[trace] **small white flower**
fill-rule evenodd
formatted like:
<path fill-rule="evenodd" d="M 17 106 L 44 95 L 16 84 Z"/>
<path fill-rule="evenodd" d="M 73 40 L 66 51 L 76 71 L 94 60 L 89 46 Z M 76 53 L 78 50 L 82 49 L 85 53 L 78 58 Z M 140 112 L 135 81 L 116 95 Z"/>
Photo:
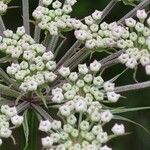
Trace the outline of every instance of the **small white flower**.
<path fill-rule="evenodd" d="M 58 71 L 58 72 L 61 76 L 66 77 L 70 75 L 70 71 L 69 67 L 64 67 L 62 66 Z"/>
<path fill-rule="evenodd" d="M 86 40 L 87 36 L 87 32 L 83 30 L 76 30 L 74 33 L 76 38 L 79 40 L 83 41 Z"/>
<path fill-rule="evenodd" d="M 146 19 L 147 15 L 147 12 L 146 14 L 145 9 L 141 10 L 137 10 L 137 14 L 136 15 L 138 19 L 142 20 Z"/>
<path fill-rule="evenodd" d="M 74 82 L 78 79 L 78 74 L 75 72 L 71 72 L 69 76 L 69 79 Z"/>
<path fill-rule="evenodd" d="M 57 78 L 57 74 L 56 76 L 53 72 L 45 72 L 44 75 L 46 81 L 52 82 Z"/>
<path fill-rule="evenodd" d="M 59 93 L 55 93 L 53 97 L 52 96 L 52 101 L 57 103 L 61 103 L 64 99 L 64 97 L 62 93 L 60 91 Z"/>
<path fill-rule="evenodd" d="M 136 20 L 135 20 L 132 18 L 127 18 L 129 19 L 125 19 L 125 22 L 127 26 L 133 28 L 136 24 Z"/>
<path fill-rule="evenodd" d="M 17 34 L 20 36 L 24 35 L 25 33 L 25 29 L 23 25 L 22 27 L 18 27 L 16 33 Z"/>
<path fill-rule="evenodd" d="M 101 66 L 101 65 L 98 61 L 94 60 L 90 65 L 90 70 L 94 72 L 98 72 L 100 70 Z"/>
<path fill-rule="evenodd" d="M 87 105 L 85 101 L 83 100 L 78 100 L 75 104 L 75 110 L 78 112 L 85 112 L 87 109 Z"/>
<path fill-rule="evenodd" d="M 100 150 L 112 150 L 112 149 L 105 145 L 106 146 L 101 147 Z"/>
<path fill-rule="evenodd" d="M 138 32 L 142 32 L 144 29 L 144 24 L 143 24 L 139 22 L 137 22 L 135 26 L 135 28 Z"/>
<path fill-rule="evenodd" d="M 94 125 L 92 129 L 92 133 L 95 135 L 97 135 L 101 132 L 103 131 L 102 126 L 100 125 Z"/>
<path fill-rule="evenodd" d="M 92 82 L 93 78 L 92 74 L 86 74 L 83 79 L 84 79 L 85 82 L 88 83 Z"/>
<path fill-rule="evenodd" d="M 100 20 L 102 16 L 102 12 L 97 10 L 96 9 L 94 13 L 92 13 L 92 16 L 95 21 L 96 20 Z"/>
<path fill-rule="evenodd" d="M 92 16 L 88 16 L 86 17 L 85 18 L 85 23 L 88 25 L 92 25 L 94 22 L 94 18 L 93 20 Z"/>
<path fill-rule="evenodd" d="M 72 12 L 72 6 L 68 4 L 65 4 L 62 9 L 65 14 L 68 14 Z"/>
<path fill-rule="evenodd" d="M 109 92 L 114 91 L 115 88 L 115 84 L 108 81 L 106 82 L 104 82 L 103 86 L 105 91 Z"/>
<path fill-rule="evenodd" d="M 18 126 L 20 126 L 23 122 L 24 118 L 23 120 L 23 116 L 19 116 L 17 115 L 12 117 L 11 116 L 11 121 L 13 125 Z"/>
<path fill-rule="evenodd" d="M 102 77 L 100 76 L 96 76 L 98 77 L 94 77 L 93 84 L 97 86 L 101 86 L 102 85 L 104 81 Z"/>
<path fill-rule="evenodd" d="M 106 143 L 108 140 L 108 136 L 106 132 L 100 132 L 97 136 L 97 140 L 101 143 Z"/>
<path fill-rule="evenodd" d="M 52 2 L 54 0 L 42 0 L 42 4 L 46 6 L 49 6 Z"/>
<path fill-rule="evenodd" d="M 68 5 L 69 4 L 72 6 L 78 1 L 76 0 L 67 0 L 65 1 Z"/>
<path fill-rule="evenodd" d="M 70 108 L 68 106 L 62 105 L 64 106 L 61 106 L 59 110 L 61 114 L 61 115 L 65 116 L 69 116 L 71 112 L 70 113 Z"/>
<path fill-rule="evenodd" d="M 91 40 L 87 40 L 85 44 L 85 47 L 89 49 L 93 49 L 96 45 L 96 40 L 94 39 L 89 39 Z"/>
<path fill-rule="evenodd" d="M 116 94 L 115 92 L 107 92 L 107 95 L 108 101 L 113 102 L 114 102 L 114 103 L 118 101 L 120 97 L 120 94 Z"/>
<path fill-rule="evenodd" d="M 128 61 L 129 57 L 129 55 L 125 53 L 126 54 L 121 54 L 118 58 L 119 61 L 124 64 Z"/>
<path fill-rule="evenodd" d="M 108 110 L 106 110 L 100 113 L 101 119 L 103 122 L 110 122 L 113 117 L 113 114 Z"/>
<path fill-rule="evenodd" d="M 79 64 L 78 66 L 78 70 L 80 74 L 84 74 L 84 75 L 88 73 L 89 69 L 88 71 L 88 68 L 86 64 Z"/>
<path fill-rule="evenodd" d="M 126 66 L 129 68 L 133 69 L 137 66 L 137 62 L 135 58 L 129 58 L 126 63 Z"/>
<path fill-rule="evenodd" d="M 42 145 L 43 147 L 48 148 L 52 146 L 53 144 L 53 139 L 51 137 L 47 136 L 47 137 L 41 139 Z"/>
<path fill-rule="evenodd" d="M 125 128 L 123 124 L 118 125 L 120 124 L 116 124 L 112 127 L 111 131 L 116 135 L 121 135 L 125 133 Z"/>
<path fill-rule="evenodd" d="M 13 116 L 17 115 L 17 111 L 16 107 L 11 107 L 7 109 L 5 113 L 5 115 L 9 117 L 13 117 Z"/>
<path fill-rule="evenodd" d="M 39 128 L 38 128 L 40 131 L 47 132 L 51 129 L 51 125 L 52 126 L 50 121 L 48 120 L 42 121 L 41 119 L 39 126 Z"/>
<path fill-rule="evenodd" d="M 53 120 L 52 125 L 52 129 L 56 130 L 60 130 L 61 128 L 61 121 Z"/>
<path fill-rule="evenodd" d="M 9 138 L 11 136 L 12 132 L 10 129 L 3 127 L 1 128 L 0 129 L 0 137 L 5 138 Z"/>
<path fill-rule="evenodd" d="M 55 9 L 57 9 L 61 7 L 62 5 L 62 3 L 60 1 L 56 0 L 56 1 L 52 3 L 52 7 Z"/>

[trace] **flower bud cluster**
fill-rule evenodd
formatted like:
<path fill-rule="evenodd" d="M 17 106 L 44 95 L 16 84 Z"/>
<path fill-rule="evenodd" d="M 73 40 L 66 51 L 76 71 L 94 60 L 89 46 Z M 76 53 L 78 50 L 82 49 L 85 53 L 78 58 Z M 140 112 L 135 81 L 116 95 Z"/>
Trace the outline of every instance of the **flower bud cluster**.
<path fill-rule="evenodd" d="M 0 147 L 2 144 L 2 138 L 8 138 L 12 136 L 12 129 L 10 128 L 16 128 L 20 126 L 23 122 L 23 117 L 18 115 L 17 112 L 17 111 L 16 107 L 10 107 L 7 105 L 2 105 L 0 111 Z M 10 127 L 10 122 L 13 126 Z"/>
<path fill-rule="evenodd" d="M 4 14 L 7 10 L 8 7 L 7 4 L 6 4 L 2 1 L 0 1 L 0 16 Z"/>
<path fill-rule="evenodd" d="M 97 60 L 93 61 L 88 68 L 85 63 L 78 66 L 78 72 L 70 72 L 69 68 L 65 67 L 61 67 L 58 72 L 60 75 L 66 79 L 66 82 L 52 90 L 52 101 L 55 103 L 61 103 L 58 114 L 63 118 L 64 122 L 62 125 L 59 123 L 55 124 L 48 121 L 48 120 L 40 122 L 39 129 L 49 135 L 42 139 L 42 146 L 47 149 L 58 150 L 62 149 L 67 150 L 91 150 L 89 149 L 96 150 L 113 150 L 105 145 L 109 140 L 110 135 L 103 129 L 103 125 L 110 122 L 113 118 L 112 112 L 101 104 L 107 102 L 117 102 L 121 94 L 116 94 L 114 91 L 115 85 L 109 81 L 105 82 L 99 74 L 98 76 L 99 70 L 100 72 L 101 65 Z M 115 124 L 111 130 L 113 135 L 121 135 L 125 133 L 124 125 L 120 124 Z"/>
<path fill-rule="evenodd" d="M 53 53 L 50 51 L 46 51 L 46 47 L 45 47 L 41 44 L 36 44 L 32 37 L 26 34 L 25 35 L 25 31 L 24 27 L 18 27 L 16 33 L 14 33 L 10 30 L 6 30 L 3 34 L 6 36 L 3 39 L 1 36 L 0 49 L 1 51 L 6 53 L 10 58 L 12 60 L 12 64 L 11 65 L 7 67 L 7 73 L 13 78 L 20 84 L 20 89 L 24 92 L 33 91 L 37 90 L 38 86 L 40 86 L 48 82 L 53 82 L 57 76 L 53 73 L 53 71 L 56 67 L 56 63 L 53 59 Z"/>
<path fill-rule="evenodd" d="M 108 110 L 103 108 L 101 104 L 97 101 L 98 102 L 92 102 L 89 106 L 88 103 L 83 100 L 80 99 L 75 101 L 70 101 L 61 106 L 59 112 L 61 116 L 65 122 L 62 125 L 60 121 L 58 121 L 54 120 L 53 122 L 49 122 L 48 120 L 41 121 L 39 126 L 39 130 L 40 130 L 47 133 L 47 136 L 41 139 L 42 144 L 43 148 L 47 149 L 56 150 L 64 149 L 65 150 L 91 150 L 89 149 L 96 150 L 113 150 L 107 146 L 106 145 L 112 135 L 118 135 L 116 136 L 122 135 L 125 133 L 125 129 L 123 124 L 116 124 L 112 127 L 111 132 L 113 133 L 109 135 L 103 128 L 104 124 L 110 122 L 112 118 L 113 120 L 113 114 Z"/>
<path fill-rule="evenodd" d="M 66 31 L 71 30 L 71 29 L 76 27 L 77 28 L 81 23 L 82 22 L 76 19 L 72 18 L 71 18 L 69 14 L 72 12 L 72 6 L 78 1 L 74 0 L 66 0 L 64 4 L 60 1 L 56 0 L 55 1 L 49 0 L 42 0 L 43 6 L 39 6 L 36 8 L 32 14 L 32 15 L 38 23 L 38 25 L 42 30 L 46 30 L 49 31 L 50 35 L 58 35 L 60 31 Z M 48 9 L 49 5 L 51 5 L 52 9 Z"/>
<path fill-rule="evenodd" d="M 78 67 L 78 73 L 76 72 L 70 72 L 69 68 L 65 67 L 61 67 L 58 71 L 58 72 L 62 77 L 67 78 L 66 82 L 60 87 L 58 87 L 54 89 L 52 89 L 52 101 L 55 103 L 59 103 L 66 102 L 74 100 L 79 99 L 85 100 L 88 104 L 92 103 L 93 101 L 106 102 L 106 101 L 115 103 L 116 102 L 119 100 L 120 96 L 121 95 L 114 92 L 115 84 L 110 82 L 111 81 L 104 82 L 103 78 L 99 75 L 98 74 L 100 70 L 101 66 L 101 64 L 97 61 L 96 60 L 92 62 L 88 68 L 86 64 L 79 64 Z"/>
<path fill-rule="evenodd" d="M 98 18 L 94 15 L 99 14 L 99 17 L 101 13 L 100 11 L 95 11 L 93 14 L 87 17 L 85 17 L 85 25 L 83 29 L 83 27 L 75 31 L 75 36 L 76 38 L 84 43 L 86 48 L 90 49 L 94 49 L 103 48 L 103 49 L 108 48 L 115 48 L 119 46 L 117 45 L 121 45 L 121 40 L 122 42 L 123 38 L 127 36 L 128 32 L 125 28 L 119 25 L 115 22 L 109 24 L 105 22 L 102 22 L 100 25 L 96 19 L 98 19 L 101 17 Z"/>
<path fill-rule="evenodd" d="M 129 18 L 125 20 L 125 23 L 129 30 L 129 33 L 127 37 L 122 42 L 124 46 L 119 48 L 125 49 L 126 51 L 122 54 L 119 57 L 120 62 L 124 64 L 129 68 L 134 69 L 139 64 L 140 64 L 145 67 L 146 73 L 146 74 L 150 75 L 150 18 L 146 19 L 148 15 L 145 11 L 146 10 L 138 10 L 136 15 L 138 19 L 138 21 L 132 18 Z"/>

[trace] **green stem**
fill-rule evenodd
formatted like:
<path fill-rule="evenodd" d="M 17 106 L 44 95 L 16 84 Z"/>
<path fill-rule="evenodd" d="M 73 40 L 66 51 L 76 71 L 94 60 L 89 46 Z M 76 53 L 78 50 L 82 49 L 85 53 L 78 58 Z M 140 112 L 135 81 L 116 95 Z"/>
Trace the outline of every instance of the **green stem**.
<path fill-rule="evenodd" d="M 23 13 L 23 24 L 25 28 L 27 34 L 30 34 L 30 30 L 29 17 L 29 0 L 22 0 L 22 7 L 23 11 L 22 9 Z"/>
<path fill-rule="evenodd" d="M 2 17 L 0 15 L 0 28 L 1 32 L 5 31 L 6 30 Z"/>

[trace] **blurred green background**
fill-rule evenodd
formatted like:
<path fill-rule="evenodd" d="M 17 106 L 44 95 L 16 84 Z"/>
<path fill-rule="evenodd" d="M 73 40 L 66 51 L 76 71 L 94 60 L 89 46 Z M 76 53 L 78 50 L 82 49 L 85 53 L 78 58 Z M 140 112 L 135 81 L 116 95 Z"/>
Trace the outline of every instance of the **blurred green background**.
<path fill-rule="evenodd" d="M 107 144 L 114 149 L 112 150 L 150 150 L 150 134 L 146 133 L 144 130 L 137 126 L 130 123 L 126 123 L 124 122 L 126 127 L 126 131 L 131 133 L 132 134 L 126 136 L 117 138 L 111 141 L 111 142 Z M 119 106 L 124 106 L 128 108 L 133 107 L 139 107 L 150 106 L 150 89 L 146 89 L 144 90 L 134 91 L 130 92 L 122 93 L 123 96 L 127 97 L 127 99 L 123 99 L 116 105 Z M 77 18 L 82 18 L 90 14 L 96 9 L 101 10 L 108 4 L 110 0 L 78 0 L 78 2 L 74 8 L 74 10 L 72 16 L 79 17 Z M 15 31 L 18 26 L 22 26 L 22 13 L 21 8 L 16 8 L 18 9 L 12 9 L 8 10 L 8 13 L 3 17 L 7 28 L 11 29 Z M 122 114 L 122 116 L 124 116 L 133 120 L 139 123 L 145 127 L 150 131 L 150 110 L 144 110 L 146 111 L 133 112 Z M 12 143 L 11 139 L 4 140 L 5 144 L 0 148 L 0 150 L 21 150 L 23 149 L 24 139 L 22 128 L 20 128 L 20 130 L 15 131 L 15 135 L 14 136 L 16 139 L 17 144 L 14 146 Z M 130 10 L 132 9 L 132 7 L 123 5 L 123 3 L 119 2 L 116 6 L 109 14 L 106 18 L 105 21 L 107 22 L 116 21 L 124 15 Z M 133 70 L 128 70 L 123 76 L 118 79 L 116 84 L 117 86 L 121 85 L 125 85 L 130 83 L 134 83 L 133 78 Z M 122 71 L 125 67 L 121 65 L 117 65 L 106 71 L 105 72 L 103 76 L 106 80 L 111 78 Z M 150 79 L 149 77 L 145 75 L 145 72 L 143 68 L 139 68 L 138 71 L 137 76 L 138 82 L 148 80 Z M 38 1 L 36 0 L 30 0 L 30 12 L 31 12 L 36 8 Z M 21 6 L 21 0 L 15 0 L 9 5 L 20 6 Z M 36 150 L 41 150 L 40 143 L 40 137 L 39 137 L 35 140 L 37 140 L 37 146 Z M 100 59 L 102 55 L 98 54 L 93 55 L 93 59 L 95 58 Z M 74 39 L 70 39 L 72 40 L 68 40 L 69 45 L 74 42 Z M 62 51 L 63 54 L 65 52 L 67 48 L 65 47 Z M 87 59 L 87 62 L 89 62 L 89 59 Z M 32 23 L 31 25 L 33 27 L 34 27 Z M 32 150 L 34 149 L 30 149 L 28 150 Z"/>

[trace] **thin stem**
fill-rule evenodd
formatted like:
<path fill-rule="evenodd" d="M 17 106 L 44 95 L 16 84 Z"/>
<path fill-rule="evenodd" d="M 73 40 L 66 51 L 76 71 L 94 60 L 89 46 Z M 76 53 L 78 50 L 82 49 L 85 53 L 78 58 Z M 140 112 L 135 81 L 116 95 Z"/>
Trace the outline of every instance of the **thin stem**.
<path fill-rule="evenodd" d="M 2 17 L 0 15 L 0 28 L 1 32 L 5 31 L 6 30 Z"/>
<path fill-rule="evenodd" d="M 57 66 L 57 68 L 63 64 L 65 63 L 63 62 L 67 61 L 65 60 L 72 56 L 73 52 L 74 54 L 76 50 L 79 46 L 80 48 L 81 42 L 80 41 L 76 41 L 72 46 L 66 53 L 58 63 Z"/>
<path fill-rule="evenodd" d="M 103 64 L 102 65 L 101 69 L 105 69 L 114 65 L 115 65 L 119 63 L 119 61 L 116 57 L 115 59 L 113 59 Z"/>
<path fill-rule="evenodd" d="M 150 4 L 150 0 L 143 0 L 142 2 L 133 9 L 131 11 L 118 21 L 119 25 L 120 24 L 124 23 L 125 19 L 132 17 L 135 15 L 137 10 L 145 8 L 146 6 Z"/>
<path fill-rule="evenodd" d="M 66 39 L 67 38 L 63 39 L 57 48 L 54 53 L 55 59 L 57 55 L 58 55 L 59 51 L 64 43 L 65 43 Z"/>
<path fill-rule="evenodd" d="M 27 34 L 30 34 L 30 28 L 29 19 L 30 21 L 29 16 L 29 0 L 22 0 L 23 16 L 23 24 L 25 28 Z"/>
<path fill-rule="evenodd" d="M 75 69 L 79 63 L 80 63 L 88 57 L 90 53 L 90 51 L 89 51 L 85 53 L 78 58 L 74 63 L 70 64 L 70 66 L 69 66 L 71 70 Z"/>
<path fill-rule="evenodd" d="M 41 30 L 38 26 L 38 25 L 35 26 L 34 35 L 34 39 L 36 43 L 39 43 L 40 39 Z M 42 2 L 43 1 L 39 0 L 39 6 L 42 6 Z"/>
<path fill-rule="evenodd" d="M 113 55 L 110 55 L 99 61 L 100 63 L 104 64 L 109 61 L 120 56 L 125 50 L 119 50 L 121 51 L 116 51 L 118 52 L 111 54 Z"/>
<path fill-rule="evenodd" d="M 109 4 L 104 8 L 101 20 L 99 21 L 102 21 L 109 13 L 114 7 L 118 2 L 118 0 L 111 0 Z"/>
<path fill-rule="evenodd" d="M 84 47 L 80 50 L 74 55 L 63 64 L 65 66 L 69 66 L 73 63 L 77 62 L 77 60 L 80 56 L 81 58 L 81 55 L 86 54 L 86 51 L 89 51 Z"/>
<path fill-rule="evenodd" d="M 150 86 L 150 81 L 145 81 L 147 82 L 136 83 L 138 84 L 133 84 L 122 86 L 117 87 L 115 88 L 115 92 L 117 92 L 117 93 L 129 91 L 142 89 L 147 88 L 149 88 Z"/>
<path fill-rule="evenodd" d="M 53 36 L 47 48 L 48 49 L 49 49 L 53 52 L 56 47 L 57 44 L 59 39 L 59 38 L 58 34 L 57 36 Z"/>

